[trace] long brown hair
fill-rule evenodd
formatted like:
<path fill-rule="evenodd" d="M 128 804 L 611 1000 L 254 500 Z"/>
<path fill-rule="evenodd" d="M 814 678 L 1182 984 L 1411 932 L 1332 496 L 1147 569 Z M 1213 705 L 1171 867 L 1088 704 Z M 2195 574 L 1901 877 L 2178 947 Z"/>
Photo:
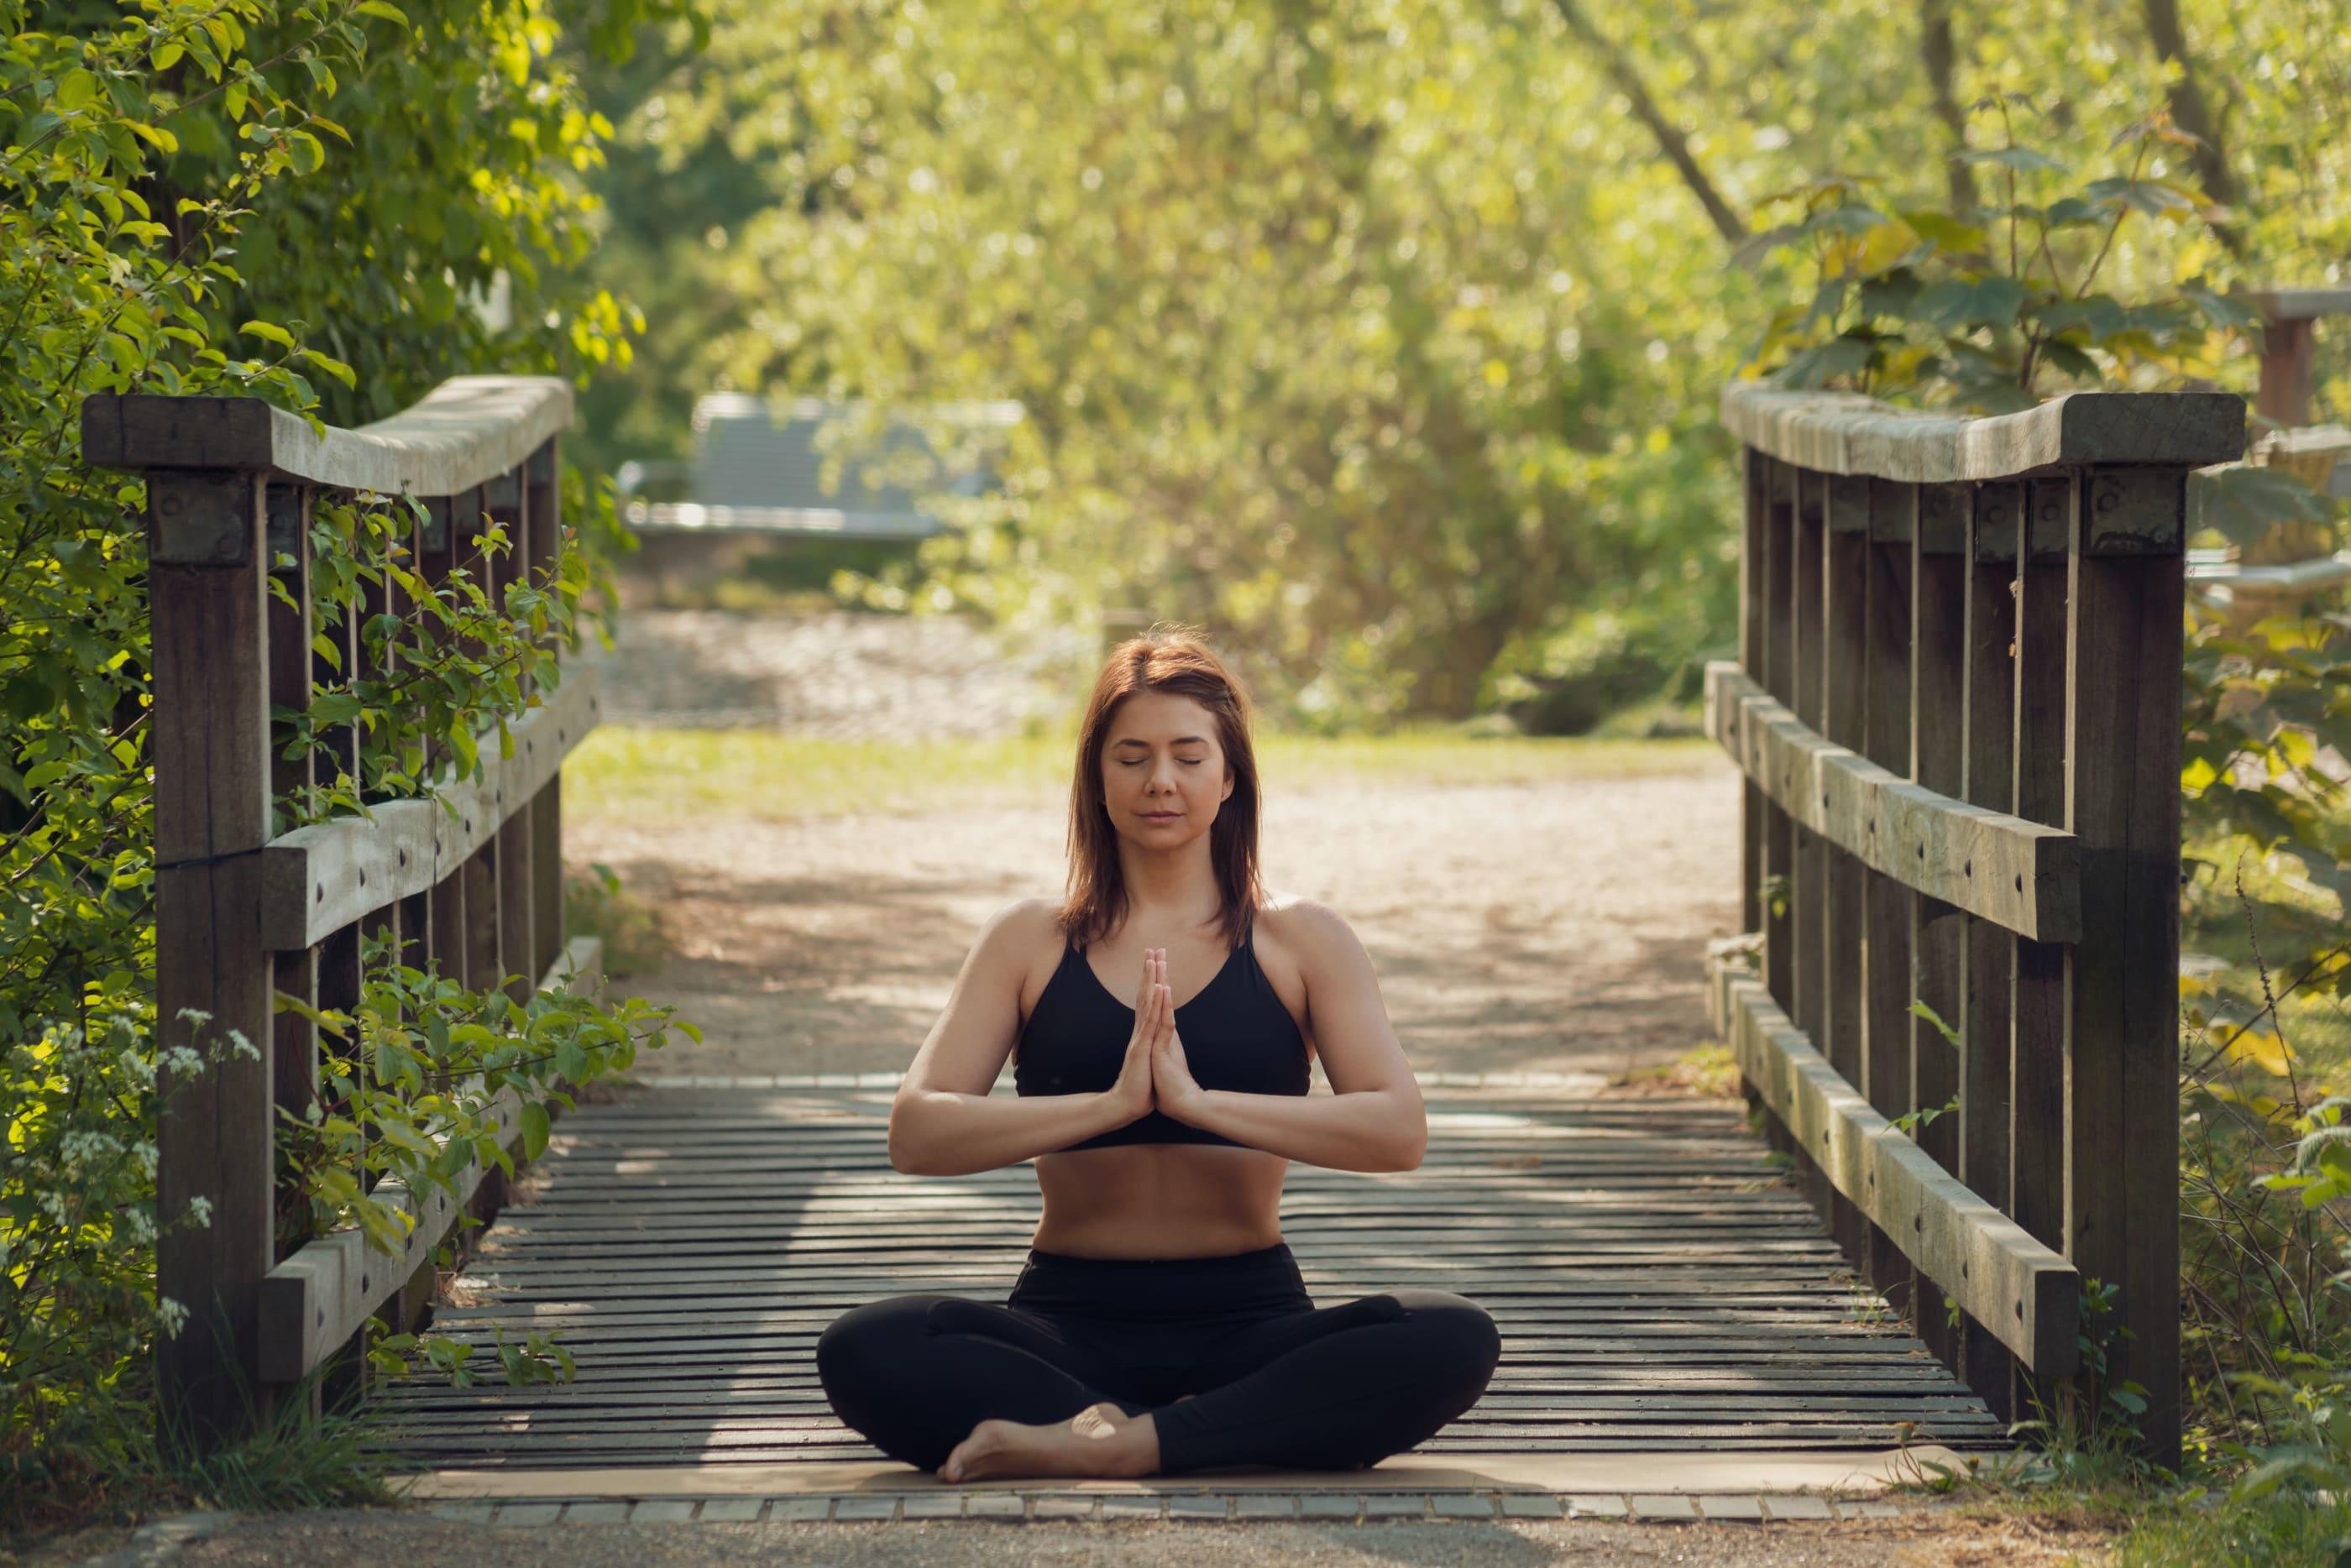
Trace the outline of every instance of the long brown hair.
<path fill-rule="evenodd" d="M 1071 800 L 1068 894 L 1057 923 L 1066 938 L 1082 947 L 1108 935 L 1127 914 L 1128 899 L 1113 828 L 1103 798 L 1101 761 L 1113 719 L 1126 697 L 1146 691 L 1189 698 L 1212 712 L 1234 787 L 1212 823 L 1210 856 L 1219 890 L 1221 929 L 1228 944 L 1237 944 L 1262 898 L 1257 857 L 1261 791 L 1249 732 L 1249 705 L 1245 691 L 1214 651 L 1191 628 L 1158 625 L 1113 649 L 1098 676 L 1082 721 Z"/>

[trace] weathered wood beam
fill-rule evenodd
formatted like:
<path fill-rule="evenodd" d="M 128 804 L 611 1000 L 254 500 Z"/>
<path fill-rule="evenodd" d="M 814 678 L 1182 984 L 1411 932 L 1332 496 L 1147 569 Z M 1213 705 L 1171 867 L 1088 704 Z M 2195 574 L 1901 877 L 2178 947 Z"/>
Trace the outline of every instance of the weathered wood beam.
<path fill-rule="evenodd" d="M 265 1276 L 260 1284 L 259 1370 L 264 1384 L 297 1383 L 359 1331 L 362 1323 L 426 1263 L 460 1218 L 489 1168 L 477 1158 L 454 1179 L 454 1189 L 412 1193 L 394 1178 L 378 1184 L 374 1196 L 395 1206 L 410 1221 L 407 1237 L 397 1255 L 372 1248 L 357 1227 L 341 1229 L 305 1243 Z M 540 991 L 568 989 L 593 995 L 602 984 L 601 938 L 582 936 L 572 939 L 539 982 Z M 521 1140 L 521 1096 L 509 1085 L 492 1101 L 490 1114 L 500 1147 L 512 1153 Z"/>
<path fill-rule="evenodd" d="M 1772 458 L 1818 471 L 1915 483 L 2006 480 L 2055 465 L 2146 464 L 2188 469 L 2236 460 L 2244 452 L 2245 404 L 2235 393 L 2079 392 L 2060 396 L 2020 413 L 1983 417 L 1938 415 L 1897 409 L 1856 393 L 1780 390 L 1752 381 L 1727 385 L 1719 402 L 1722 422 L 1734 437 Z"/>
<path fill-rule="evenodd" d="M 354 430 L 313 431 L 303 420 L 256 398 L 112 394 L 87 397 L 82 407 L 83 455 L 96 466 L 131 470 L 240 471 L 390 495 L 444 496 L 508 472 L 570 422 L 574 404 L 569 381 L 550 377 L 468 376 L 445 380 L 419 402 L 386 419 Z"/>
<path fill-rule="evenodd" d="M 368 818 L 343 818 L 300 828 L 270 840 L 261 850 L 262 944 L 276 950 L 307 947 L 385 905 L 434 887 L 461 866 L 559 774 L 563 760 L 600 719 L 601 701 L 593 665 L 567 666 L 562 683 L 509 728 L 514 754 L 501 759 L 495 727 L 481 738 L 482 778 L 442 783 L 435 796 L 374 805 Z"/>
<path fill-rule="evenodd" d="M 1719 660 L 1706 667 L 1707 729 L 1773 801 L 1798 821 L 1901 884 L 2041 941 L 2077 940 L 2081 923 L 2078 845 L 2067 832 L 1958 800 L 1911 783 L 1802 726 L 1787 708 L 1763 692 L 1734 661 Z"/>
<path fill-rule="evenodd" d="M 1945 1170 L 1836 1073 L 1750 973 L 1723 954 L 1709 960 L 1713 1005 L 1742 1072 L 1837 1188 L 1897 1244 L 1913 1263 L 2038 1375 L 2061 1376 L 2076 1369 L 2081 1280 L 2074 1267 Z"/>

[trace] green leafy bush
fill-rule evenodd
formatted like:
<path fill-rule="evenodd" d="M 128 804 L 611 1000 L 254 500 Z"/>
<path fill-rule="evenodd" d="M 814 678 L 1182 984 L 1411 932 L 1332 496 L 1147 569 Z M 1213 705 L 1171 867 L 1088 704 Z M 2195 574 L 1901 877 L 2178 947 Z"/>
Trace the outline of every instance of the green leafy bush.
<path fill-rule="evenodd" d="M 556 23 L 528 0 L 393 5 L 385 0 L 139 0 L 120 9 L 0 0 L 0 1488 L 32 1506 L 92 1495 L 89 1480 L 144 1461 L 124 1433 L 150 1428 L 146 1350 L 182 1314 L 153 1291 L 155 1232 L 207 1216 L 156 1214 L 150 679 L 140 483 L 80 462 L 78 410 L 95 392 L 227 393 L 265 398 L 313 421 L 356 423 L 392 410 L 447 374 L 495 369 L 584 375 L 625 357 L 632 313 L 577 275 L 592 243 L 592 200 L 580 184 L 606 129 L 585 109 Z M 477 1105 L 503 1081 L 583 1081 L 657 1037 L 662 1019 L 643 1008 L 462 995 L 436 978 L 378 963 L 337 1065 L 340 1106 L 287 1143 L 303 1203 L 287 1234 L 370 1219 L 366 1183 L 386 1173 L 427 1182 L 477 1148 Z M 397 676 L 327 686 L 308 719 L 280 712 L 273 742 L 299 748 L 328 721 L 355 722 L 367 738 L 360 773 L 279 804 L 278 826 L 424 788 L 423 741 L 439 740 L 470 768 L 474 728 L 521 711 L 521 675 L 555 680 L 539 645 L 578 640 L 591 600 L 609 606 L 609 557 L 627 545 L 605 481 L 565 473 L 570 556 L 559 579 L 514 586 L 494 605 L 465 577 L 416 598 L 412 625 L 370 625 L 367 635 L 406 649 Z M 364 495 L 319 511 L 313 610 L 325 628 L 357 612 L 386 508 Z M 667 5 L 606 6 L 590 33 L 611 54 Z M 475 304 L 506 297 L 507 325 Z"/>

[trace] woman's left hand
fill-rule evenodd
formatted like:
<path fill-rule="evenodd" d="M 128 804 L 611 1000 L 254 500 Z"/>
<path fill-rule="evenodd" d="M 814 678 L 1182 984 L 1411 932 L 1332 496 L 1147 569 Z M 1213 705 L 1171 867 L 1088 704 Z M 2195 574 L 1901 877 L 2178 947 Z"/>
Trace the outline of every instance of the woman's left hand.
<path fill-rule="evenodd" d="M 1170 1023 L 1153 1054 L 1154 1097 L 1160 1111 L 1182 1121 L 1205 1092 L 1191 1074 L 1180 1034 Z"/>

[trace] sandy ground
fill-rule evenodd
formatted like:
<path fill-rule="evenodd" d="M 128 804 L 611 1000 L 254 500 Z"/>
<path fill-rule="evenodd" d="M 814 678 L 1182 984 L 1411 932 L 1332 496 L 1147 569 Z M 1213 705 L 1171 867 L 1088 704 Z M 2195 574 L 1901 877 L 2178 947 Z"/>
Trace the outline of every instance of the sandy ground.
<path fill-rule="evenodd" d="M 1269 800 L 1261 843 L 1268 885 L 1322 899 L 1351 921 L 1374 960 L 1399 1038 L 1422 1070 L 1583 1070 L 1612 1073 L 1672 1057 L 1707 1037 L 1701 980 L 1703 944 L 1736 921 L 1736 782 L 1728 763 L 1697 775 L 1469 787 L 1403 784 L 1325 789 Z M 757 1073 L 903 1068 L 928 1029 L 980 924 L 1006 901 L 1062 890 L 1064 820 L 1057 810 L 997 809 L 645 830 L 612 821 L 567 824 L 567 854 L 612 865 L 629 889 L 656 907 L 674 950 L 661 971 L 625 983 L 704 1028 L 704 1044 L 678 1043 L 645 1064 L 663 1072 Z"/>
<path fill-rule="evenodd" d="M 1738 777 L 1727 759 L 1693 774 L 1481 786 L 1395 783 L 1269 794 L 1259 853 L 1269 887 L 1320 898 L 1350 920 L 1374 959 L 1400 1039 L 1422 1070 L 1582 1070 L 1613 1074 L 1670 1058 L 1707 1037 L 1700 970 L 1705 940 L 1735 929 Z M 981 923 L 1007 901 L 1062 891 L 1064 817 L 1060 809 L 995 809 L 662 827 L 577 817 L 565 822 L 567 859 L 610 864 L 658 913 L 673 950 L 661 972 L 628 978 L 627 989 L 676 1008 L 706 1033 L 700 1046 L 680 1039 L 644 1066 L 671 1074 L 902 1069 L 926 1033 Z M 1005 653 L 964 621 L 853 615 L 753 617 L 710 611 L 632 610 L 602 673 L 609 722 L 725 727 L 755 722 L 794 732 L 874 737 L 1004 733 L 1071 699 L 1048 674 L 1069 666 L 1070 648 Z"/>

